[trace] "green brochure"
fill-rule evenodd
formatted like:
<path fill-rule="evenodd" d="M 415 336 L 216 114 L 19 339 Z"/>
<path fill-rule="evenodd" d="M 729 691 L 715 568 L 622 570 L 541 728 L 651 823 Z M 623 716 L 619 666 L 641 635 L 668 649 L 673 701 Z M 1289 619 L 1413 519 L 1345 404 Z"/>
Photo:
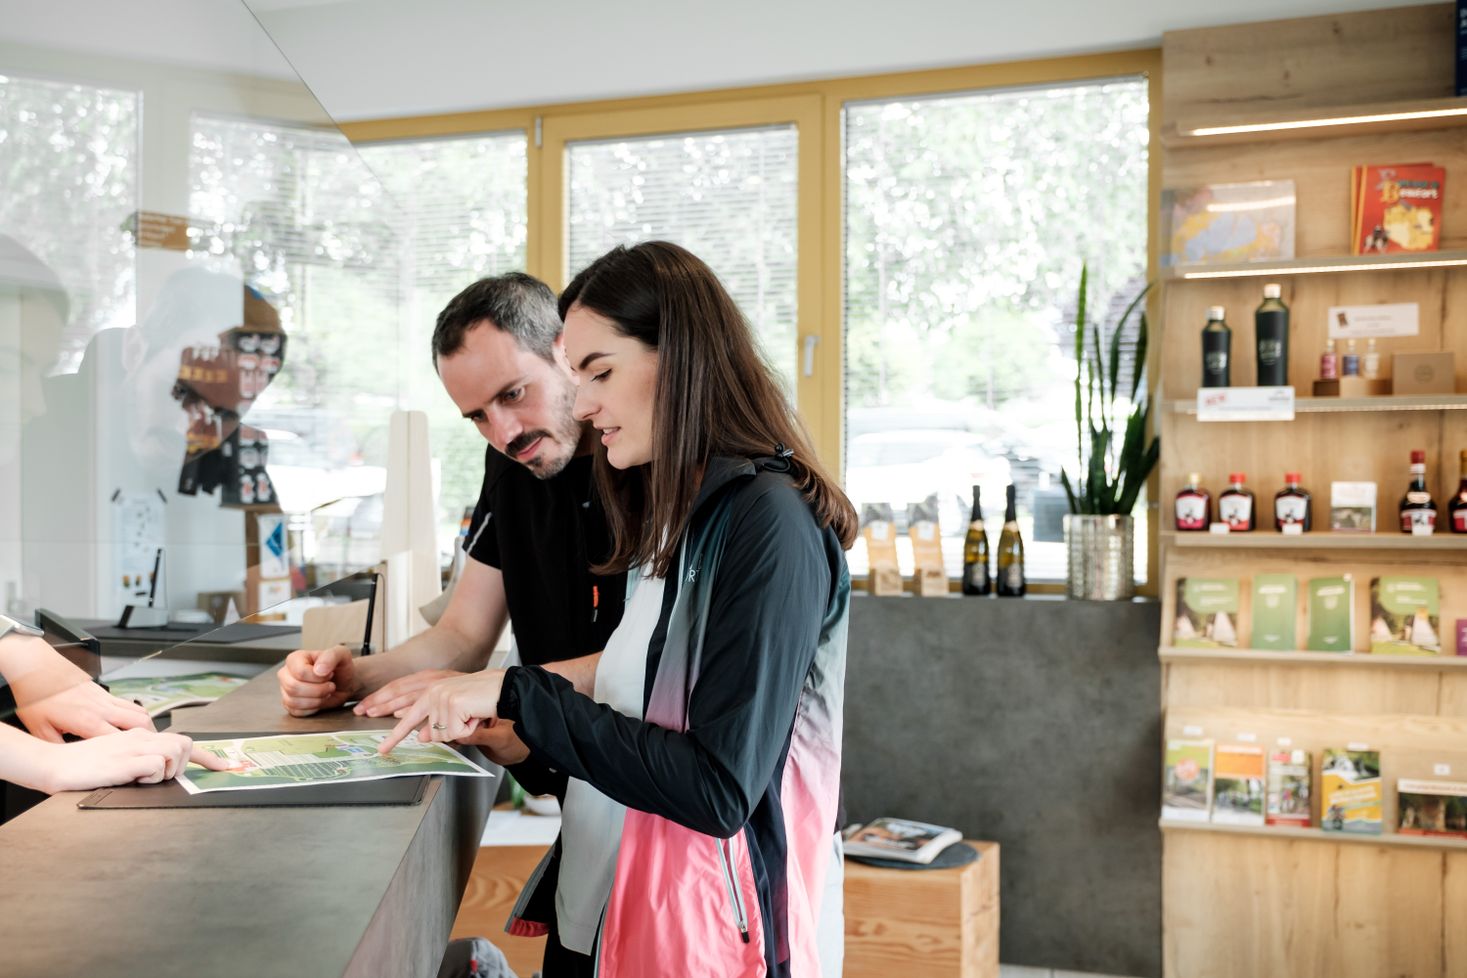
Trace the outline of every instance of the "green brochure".
<path fill-rule="evenodd" d="M 1172 645 L 1179 647 L 1201 648 L 1236 647 L 1238 642 L 1236 625 L 1239 607 L 1239 583 L 1238 579 L 1179 578 L 1177 582 L 1177 601 L 1172 633 Z"/>
<path fill-rule="evenodd" d="M 1351 575 L 1336 577 L 1310 579 L 1308 589 L 1308 604 L 1309 626 L 1308 650 L 1346 653 L 1353 651 L 1353 623 L 1354 585 Z"/>
<path fill-rule="evenodd" d="M 1265 574 L 1255 576 L 1253 583 L 1251 648 L 1263 650 L 1292 651 L 1296 649 L 1297 581 L 1293 575 Z"/>
<path fill-rule="evenodd" d="M 1386 576 L 1371 580 L 1371 615 L 1370 636 L 1372 653 L 1386 655 L 1441 655 L 1439 604 L 1439 584 L 1437 578 Z"/>

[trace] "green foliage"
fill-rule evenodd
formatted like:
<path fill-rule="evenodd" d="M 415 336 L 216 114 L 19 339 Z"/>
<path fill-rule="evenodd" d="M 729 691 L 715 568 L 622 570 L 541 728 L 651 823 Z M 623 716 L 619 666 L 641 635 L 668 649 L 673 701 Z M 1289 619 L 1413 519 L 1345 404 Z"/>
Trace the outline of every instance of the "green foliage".
<path fill-rule="evenodd" d="M 1151 400 L 1142 380 L 1148 344 L 1148 324 L 1143 302 L 1152 285 L 1148 284 L 1132 300 L 1108 335 L 1104 324 L 1087 322 L 1088 267 L 1082 267 L 1075 325 L 1075 354 L 1074 409 L 1078 455 L 1084 478 L 1076 482 L 1066 469 L 1061 477 L 1071 513 L 1091 515 L 1130 515 L 1138 496 L 1159 457 L 1159 438 L 1151 435 Z M 1123 364 L 1121 338 L 1133 313 L 1139 316 L 1132 364 Z M 1131 366 L 1131 385 L 1124 398 L 1119 397 L 1118 381 L 1126 366 Z M 1087 335 L 1091 346 L 1087 355 Z"/>

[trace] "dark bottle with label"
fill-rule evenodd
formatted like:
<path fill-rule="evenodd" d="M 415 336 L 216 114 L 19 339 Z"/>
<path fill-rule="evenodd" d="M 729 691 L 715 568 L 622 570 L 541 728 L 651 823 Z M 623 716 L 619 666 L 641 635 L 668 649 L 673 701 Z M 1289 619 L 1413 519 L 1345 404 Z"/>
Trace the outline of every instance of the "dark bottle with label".
<path fill-rule="evenodd" d="M 979 485 L 972 486 L 972 505 L 969 525 L 964 542 L 964 560 L 962 576 L 962 593 L 969 595 L 987 595 L 991 593 L 992 583 L 990 574 L 988 542 L 982 516 Z"/>
<path fill-rule="evenodd" d="M 1300 487 L 1301 473 L 1291 472 L 1285 475 L 1285 488 L 1276 494 L 1274 504 L 1275 528 L 1281 533 L 1289 526 L 1298 526 L 1303 533 L 1312 530 L 1312 502 L 1310 493 Z"/>
<path fill-rule="evenodd" d="M 1411 481 L 1401 502 L 1399 511 L 1401 532 L 1415 535 L 1431 535 L 1435 529 L 1437 510 L 1427 486 L 1425 470 L 1425 450 L 1412 450 L 1411 455 Z"/>
<path fill-rule="evenodd" d="M 1244 486 L 1246 478 L 1245 473 L 1233 473 L 1229 475 L 1230 486 L 1220 494 L 1218 500 L 1218 516 L 1220 521 L 1227 523 L 1231 532 L 1247 532 L 1255 530 L 1256 520 L 1256 510 L 1254 494 Z"/>
<path fill-rule="evenodd" d="M 1006 490 L 1006 501 L 1005 520 L 1001 533 L 996 560 L 997 566 L 996 593 L 1000 596 L 1023 596 L 1026 592 L 1023 543 L 1017 521 L 1015 487 L 1011 483 Z"/>
<path fill-rule="evenodd" d="M 1467 533 L 1467 450 L 1462 450 L 1460 454 L 1460 483 L 1455 493 L 1448 502 L 1449 525 L 1452 532 L 1457 533 Z"/>
<path fill-rule="evenodd" d="M 1225 309 L 1219 305 L 1208 309 L 1208 320 L 1202 332 L 1202 386 L 1206 388 L 1231 387 L 1231 331 L 1225 321 Z"/>
<path fill-rule="evenodd" d="M 1267 283 L 1264 287 L 1264 300 L 1255 313 L 1257 372 L 1257 386 L 1288 386 L 1289 330 L 1289 310 L 1281 300 L 1281 285 Z"/>
<path fill-rule="evenodd" d="M 1201 478 L 1200 473 L 1189 473 L 1187 483 L 1177 496 L 1175 503 L 1175 522 L 1177 530 L 1186 532 L 1207 531 L 1211 520 L 1211 502 L 1209 494 L 1200 486 Z"/>

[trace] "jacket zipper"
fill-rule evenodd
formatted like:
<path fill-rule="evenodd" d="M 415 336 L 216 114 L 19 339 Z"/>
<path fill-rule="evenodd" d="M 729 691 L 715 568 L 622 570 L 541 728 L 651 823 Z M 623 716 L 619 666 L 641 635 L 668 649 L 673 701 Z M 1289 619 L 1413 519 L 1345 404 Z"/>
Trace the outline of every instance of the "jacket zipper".
<path fill-rule="evenodd" d="M 738 929 L 743 943 L 748 944 L 750 940 L 746 913 L 742 898 L 737 887 L 733 870 L 731 864 L 731 855 L 724 849 L 725 840 L 714 839 L 715 843 L 718 849 L 720 864 L 729 893 L 734 913 L 735 922 Z"/>

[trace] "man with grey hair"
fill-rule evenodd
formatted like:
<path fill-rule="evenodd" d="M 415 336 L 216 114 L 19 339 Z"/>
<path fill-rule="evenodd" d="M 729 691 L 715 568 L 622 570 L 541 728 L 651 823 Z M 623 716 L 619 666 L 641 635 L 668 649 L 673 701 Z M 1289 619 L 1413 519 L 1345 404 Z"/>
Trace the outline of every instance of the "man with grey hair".
<path fill-rule="evenodd" d="M 592 487 L 591 468 L 594 431 L 573 419 L 575 382 L 564 352 L 555 294 L 541 282 L 521 272 L 476 281 L 451 300 L 439 316 L 432 341 L 433 360 L 450 398 L 487 441 L 484 480 L 466 546 L 468 559 L 441 618 L 431 628 L 383 654 L 354 660 L 346 647 L 292 652 L 278 673 L 283 704 L 292 715 L 303 716 L 359 699 L 355 712 L 370 716 L 390 716 L 408 707 L 427 686 L 447 676 L 483 668 L 507 620 L 512 622 L 520 662 L 531 665 L 551 665 L 586 692 L 594 674 L 594 657 L 621 621 L 626 575 L 596 575 L 589 569 L 610 552 L 605 518 Z"/>

